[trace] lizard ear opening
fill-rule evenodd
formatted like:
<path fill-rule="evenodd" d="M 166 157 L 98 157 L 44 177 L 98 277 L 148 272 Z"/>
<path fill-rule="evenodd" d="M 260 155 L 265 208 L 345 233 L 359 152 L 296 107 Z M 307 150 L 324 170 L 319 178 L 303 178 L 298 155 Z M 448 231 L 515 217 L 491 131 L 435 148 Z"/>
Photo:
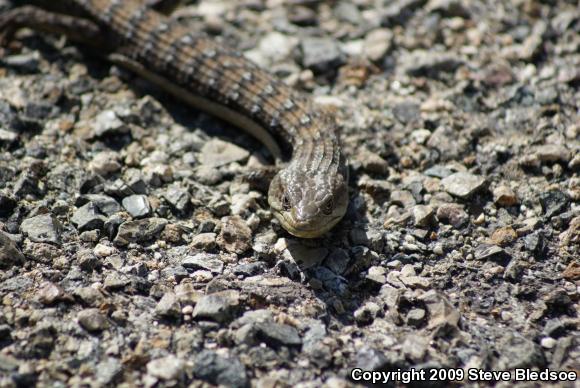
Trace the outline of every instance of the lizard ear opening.
<path fill-rule="evenodd" d="M 282 207 L 284 211 L 289 211 L 291 208 L 291 204 L 289 196 L 285 191 L 281 199 Z"/>
<path fill-rule="evenodd" d="M 323 204 L 322 209 L 323 214 L 328 215 L 332 214 L 334 207 L 334 202 L 333 198 L 330 198 Z"/>

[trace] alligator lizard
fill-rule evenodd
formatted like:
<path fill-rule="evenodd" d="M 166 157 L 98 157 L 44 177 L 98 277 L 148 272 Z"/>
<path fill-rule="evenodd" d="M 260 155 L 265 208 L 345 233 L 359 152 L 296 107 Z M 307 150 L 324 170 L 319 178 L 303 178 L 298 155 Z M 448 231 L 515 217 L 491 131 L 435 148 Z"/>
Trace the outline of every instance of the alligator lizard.
<path fill-rule="evenodd" d="M 4 41 L 11 38 L 14 31 L 23 27 L 65 34 L 70 39 L 94 46 L 107 55 L 109 59 L 130 69 L 195 107 L 234 124 L 263 141 L 272 150 L 280 149 L 271 143 L 272 138 L 291 149 L 291 156 L 271 181 L 268 192 L 268 199 L 272 212 L 286 230 L 293 235 L 306 238 L 318 237 L 330 230 L 345 214 L 348 202 L 346 161 L 342 152 L 336 123 L 331 114 L 313 104 L 309 98 L 295 91 L 233 49 L 225 47 L 202 33 L 191 31 L 167 16 L 153 10 L 142 1 L 128 0 L 67 0 L 51 2 L 58 4 L 58 11 L 30 5 L 12 9 L 0 16 L 0 33 L 4 33 Z"/>

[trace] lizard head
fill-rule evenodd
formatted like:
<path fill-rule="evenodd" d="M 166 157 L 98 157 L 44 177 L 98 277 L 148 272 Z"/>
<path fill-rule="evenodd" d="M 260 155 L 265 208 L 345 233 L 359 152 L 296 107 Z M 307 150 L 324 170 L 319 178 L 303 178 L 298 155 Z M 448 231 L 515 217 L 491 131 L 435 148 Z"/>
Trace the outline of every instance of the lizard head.
<path fill-rule="evenodd" d="M 305 172 L 303 168 L 296 163 L 291 163 L 285 168 L 278 172 L 270 184 L 268 196 L 268 201 L 275 216 L 289 233 L 295 236 L 305 238 L 313 238 L 321 236 L 339 222 L 346 212 L 348 202 L 347 171 L 346 167 L 339 168 L 339 172 L 335 174 L 330 174 L 324 171 L 315 171 Z"/>

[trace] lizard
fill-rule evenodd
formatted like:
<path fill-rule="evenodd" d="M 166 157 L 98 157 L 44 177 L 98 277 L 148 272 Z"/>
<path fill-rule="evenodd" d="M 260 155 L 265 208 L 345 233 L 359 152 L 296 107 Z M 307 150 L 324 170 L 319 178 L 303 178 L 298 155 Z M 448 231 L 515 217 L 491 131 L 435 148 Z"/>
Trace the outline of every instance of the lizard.
<path fill-rule="evenodd" d="M 245 57 L 238 51 L 219 43 L 202 32 L 194 32 L 167 15 L 157 11 L 148 3 L 137 0 L 60 0 L 38 5 L 33 1 L 9 10 L 0 15 L 0 45 L 9 42 L 17 30 L 24 28 L 66 35 L 70 40 L 91 46 L 114 63 L 129 69 L 152 82 L 184 102 L 245 130 L 260 140 L 283 162 L 283 166 L 274 176 L 268 188 L 268 202 L 272 212 L 286 231 L 299 238 L 314 238 L 322 236 L 337 224 L 345 215 L 348 204 L 348 165 L 342 148 L 336 118 L 327 110 L 316 106 L 308 96 L 293 89 Z M 291 150 L 288 157 L 282 154 L 278 142 Z"/>

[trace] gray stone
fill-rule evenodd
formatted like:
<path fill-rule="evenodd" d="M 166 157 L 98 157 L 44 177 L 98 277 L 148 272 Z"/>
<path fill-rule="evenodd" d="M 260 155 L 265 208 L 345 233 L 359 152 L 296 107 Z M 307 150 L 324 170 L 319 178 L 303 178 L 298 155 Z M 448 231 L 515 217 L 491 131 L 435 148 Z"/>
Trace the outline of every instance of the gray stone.
<path fill-rule="evenodd" d="M 133 221 L 128 221 L 123 223 L 119 226 L 119 230 L 114 242 L 120 245 L 126 245 L 132 242 L 135 243 L 144 242 L 152 240 L 162 232 L 168 222 L 167 220 L 160 218 L 150 218 L 146 219 Z"/>
<path fill-rule="evenodd" d="M 101 214 L 96 205 L 92 202 L 88 202 L 88 203 L 75 210 L 71 218 L 71 222 L 76 226 L 79 231 L 91 230 L 98 229 L 102 229 L 104 224 L 107 218 Z"/>
<path fill-rule="evenodd" d="M 47 358 L 54 349 L 57 337 L 58 337 L 56 327 L 51 323 L 40 323 L 35 326 L 24 344 L 24 348 L 19 353 L 25 357 L 38 358 Z"/>
<path fill-rule="evenodd" d="M 533 253 L 534 257 L 541 258 L 546 248 L 546 243 L 544 234 L 540 231 L 536 231 L 528 235 L 524 239 L 524 246 L 528 251 Z"/>
<path fill-rule="evenodd" d="M 21 227 L 22 232 L 33 242 L 59 244 L 60 242 L 60 235 L 62 227 L 56 218 L 55 218 L 50 214 L 43 214 L 30 218 L 26 219 L 22 222 Z"/>
<path fill-rule="evenodd" d="M 388 162 L 379 155 L 366 149 L 364 149 L 356 154 L 356 160 L 360 163 L 363 170 L 369 173 L 374 174 L 387 174 L 389 166 Z"/>
<path fill-rule="evenodd" d="M 33 285 L 33 281 L 28 277 L 21 275 L 16 275 L 9 278 L 0 283 L 0 292 L 4 293 L 13 292 L 23 292 L 23 290 L 29 290 Z"/>
<path fill-rule="evenodd" d="M 476 259 L 480 260 L 484 260 L 494 258 L 499 258 L 503 257 L 507 255 L 506 251 L 502 248 L 496 245 L 484 244 L 479 244 L 475 250 L 474 255 Z"/>
<path fill-rule="evenodd" d="M 255 310 L 251 310 L 247 311 L 240 317 L 233 322 L 231 326 L 238 327 L 249 324 L 252 325 L 261 322 L 272 321 L 274 318 L 272 311 L 265 309 L 259 309 Z"/>
<path fill-rule="evenodd" d="M 134 190 L 131 189 L 123 179 L 119 178 L 111 182 L 107 181 L 104 185 L 104 191 L 107 195 L 115 197 L 119 197 L 121 198 L 135 194 Z"/>
<path fill-rule="evenodd" d="M 142 174 L 141 170 L 133 168 L 125 170 L 122 181 L 129 189 L 131 193 L 121 196 L 125 196 L 131 194 L 148 194 L 148 189 L 147 185 L 144 180 L 143 174 Z"/>
<path fill-rule="evenodd" d="M 364 20 L 356 4 L 349 1 L 340 1 L 336 7 L 335 6 L 334 12 L 337 18 L 342 21 L 348 22 L 352 24 L 356 25 L 360 24 Z"/>
<path fill-rule="evenodd" d="M 461 155 L 467 151 L 470 145 L 466 138 L 460 136 L 456 129 L 446 125 L 441 125 L 435 129 L 427 141 L 427 146 L 432 149 L 436 150 L 440 154 L 442 159 L 445 160 L 457 159 Z"/>
<path fill-rule="evenodd" d="M 2 98 L 0 101 L 0 127 L 11 131 L 15 131 L 19 129 L 22 123 L 21 123 L 18 115 L 16 110 L 6 99 Z"/>
<path fill-rule="evenodd" d="M 276 323 L 272 321 L 263 321 L 255 324 L 256 334 L 257 339 L 264 342 L 270 346 L 275 348 L 281 346 L 301 346 L 302 341 L 298 333 L 297 329 L 289 325 Z"/>
<path fill-rule="evenodd" d="M 224 175 L 222 171 L 215 168 L 215 167 L 208 165 L 198 165 L 194 170 L 194 176 L 196 181 L 202 184 L 207 185 L 214 185 L 221 181 Z"/>
<path fill-rule="evenodd" d="M 388 29 L 380 28 L 371 31 L 367 34 L 364 40 L 363 52 L 366 57 L 372 61 L 378 61 L 382 59 L 391 48 L 392 44 L 393 37 L 393 33 Z"/>
<path fill-rule="evenodd" d="M 435 12 L 441 14 L 442 16 L 451 18 L 455 17 L 467 19 L 470 18 L 470 13 L 468 9 L 464 5 L 462 0 L 429 0 L 429 1 L 425 8 L 429 12 Z"/>
<path fill-rule="evenodd" d="M 1 231 L 0 232 L 0 269 L 8 269 L 15 265 L 20 265 L 24 263 L 25 259 L 24 255 L 20 251 L 13 240 L 9 236 L 9 235 Z"/>
<path fill-rule="evenodd" d="M 424 174 L 428 176 L 439 178 L 441 179 L 453 174 L 452 170 L 444 166 L 440 165 L 436 165 L 431 167 L 424 171 Z"/>
<path fill-rule="evenodd" d="M 568 163 L 571 157 L 571 153 L 568 148 L 563 145 L 551 144 L 546 144 L 544 145 L 537 146 L 534 148 L 534 152 L 538 159 L 543 162 L 559 162 Z"/>
<path fill-rule="evenodd" d="M 192 318 L 200 320 L 210 320 L 218 322 L 227 322 L 233 318 L 239 307 L 239 292 L 232 290 L 227 290 L 203 296 L 197 303 L 192 314 Z"/>
<path fill-rule="evenodd" d="M 241 264 L 233 268 L 233 273 L 238 276 L 242 276 L 246 277 L 258 275 L 259 274 L 265 272 L 266 268 L 266 264 L 262 262 L 253 262 L 255 263 Z"/>
<path fill-rule="evenodd" d="M 464 64 L 463 60 L 454 54 L 422 50 L 416 50 L 408 54 L 401 57 L 401 67 L 404 72 L 410 76 L 419 77 L 423 76 L 431 78 L 438 78 L 443 73 L 447 73 L 454 72 L 456 69 Z"/>
<path fill-rule="evenodd" d="M 153 361 L 148 362 L 146 367 L 148 374 L 161 380 L 179 380 L 184 376 L 185 372 L 185 361 L 173 355 L 168 355 L 168 356 L 152 360 Z"/>
<path fill-rule="evenodd" d="M 262 66 L 266 67 L 270 66 L 274 63 L 280 62 L 286 60 L 290 55 L 297 43 L 297 38 L 275 31 L 271 32 L 267 33 L 261 38 L 257 49 L 246 52 L 246 55 Z"/>
<path fill-rule="evenodd" d="M 20 54 L 12 55 L 8 55 L 2 58 L 2 63 L 9 67 L 16 69 L 23 72 L 30 73 L 36 73 L 39 71 L 40 61 L 40 56 L 38 51 L 32 51 L 32 52 Z"/>
<path fill-rule="evenodd" d="M 19 136 L 17 133 L 3 129 L 4 128 L 0 127 L 0 144 L 4 143 L 5 144 L 9 144 L 13 143 L 17 140 L 18 140 Z"/>
<path fill-rule="evenodd" d="M 547 349 L 551 349 L 555 347 L 557 343 L 557 340 L 553 338 L 549 337 L 545 337 L 541 340 L 540 344 L 543 348 Z"/>
<path fill-rule="evenodd" d="M 200 159 L 201 163 L 205 166 L 214 168 L 236 162 L 242 163 L 249 157 L 250 153 L 246 150 L 234 144 L 217 139 L 212 139 L 205 144 L 201 150 Z"/>
<path fill-rule="evenodd" d="M 223 249 L 232 253 L 242 254 L 251 248 L 252 231 L 241 217 L 237 216 L 231 216 L 222 219 L 222 228 L 217 240 L 217 244 Z"/>
<path fill-rule="evenodd" d="M 244 344 L 250 346 L 254 346 L 258 344 L 256 337 L 256 331 L 253 324 L 247 324 L 240 327 L 235 331 L 234 336 L 234 341 L 239 345 Z"/>
<path fill-rule="evenodd" d="M 544 36 L 547 30 L 547 24 L 544 20 L 540 20 L 533 24 L 532 31 L 527 35 L 525 41 L 520 45 L 516 45 L 512 48 L 515 48 L 517 52 L 517 57 L 525 61 L 530 61 L 534 59 L 538 55 L 539 55 L 542 49 L 544 41 Z"/>
<path fill-rule="evenodd" d="M 108 386 L 116 382 L 117 379 L 121 377 L 123 370 L 123 365 L 120 360 L 112 357 L 109 357 L 97 364 L 97 366 L 95 369 L 97 383 Z"/>
<path fill-rule="evenodd" d="M 12 334 L 12 330 L 13 331 L 11 326 L 7 324 L 0 324 L 0 349 L 2 349 L 9 345 L 13 342 Z M 6 365 L 2 365 L 4 366 L 0 366 L 0 373 L 7 371 Z M 4 361 L 0 356 L 0 365 Z"/>
<path fill-rule="evenodd" d="M 415 226 L 426 226 L 430 225 L 433 221 L 435 212 L 431 206 L 427 205 L 415 205 L 411 210 L 413 217 Z"/>
<path fill-rule="evenodd" d="M 122 274 L 118 273 L 111 273 L 105 277 L 104 284 L 104 288 L 107 290 L 116 290 L 124 288 L 130 284 L 130 279 L 126 276 Z"/>
<path fill-rule="evenodd" d="M 122 204 L 125 209 L 132 217 L 136 218 L 140 218 L 148 216 L 151 212 L 151 207 L 148 199 L 146 195 L 133 195 L 123 198 Z"/>
<path fill-rule="evenodd" d="M 192 256 L 188 256 L 180 263 L 183 267 L 195 270 L 201 269 L 210 271 L 215 274 L 220 274 L 223 270 L 224 264 L 219 255 L 203 253 L 199 253 Z"/>
<path fill-rule="evenodd" d="M 393 369 L 398 365 L 404 365 L 404 356 L 401 351 L 400 353 L 392 353 L 384 350 L 380 351 L 365 344 L 357 352 L 354 358 L 354 365 L 365 365 L 365 370 L 372 371 L 380 371 Z"/>
<path fill-rule="evenodd" d="M 253 193 L 248 194 L 242 193 L 236 193 L 232 195 L 231 202 L 231 214 L 234 215 L 246 216 L 250 214 L 254 213 L 257 207 L 256 199 Z"/>
<path fill-rule="evenodd" d="M 238 358 L 231 357 L 226 358 L 211 350 L 204 350 L 195 357 L 193 365 L 193 372 L 196 378 L 207 382 L 211 384 L 225 386 L 235 388 L 244 388 L 249 387 L 249 380 L 244 366 Z"/>
<path fill-rule="evenodd" d="M 416 202 L 415 198 L 413 197 L 412 193 L 406 190 L 394 190 L 391 194 L 390 199 L 391 203 L 401 206 L 406 209 L 410 209 L 411 207 L 415 206 Z"/>
<path fill-rule="evenodd" d="M 424 320 L 426 316 L 426 311 L 422 309 L 416 308 L 414 308 L 408 312 L 406 318 L 407 322 L 409 325 L 417 327 L 421 325 L 421 324 Z"/>
<path fill-rule="evenodd" d="M 443 222 L 447 222 L 457 228 L 464 226 L 469 220 L 469 215 L 465 211 L 463 205 L 452 203 L 447 204 L 443 204 L 438 207 L 436 215 L 438 219 Z"/>
<path fill-rule="evenodd" d="M 191 246 L 197 249 L 200 249 L 205 251 L 212 250 L 217 246 L 217 233 L 201 233 L 194 236 L 191 241 Z"/>
<path fill-rule="evenodd" d="M 394 2 L 386 3 L 390 5 L 382 12 L 381 25 L 387 27 L 391 27 L 395 25 L 401 25 L 405 24 L 410 17 L 414 15 L 414 11 L 425 4 L 428 0 L 399 0 Z"/>
<path fill-rule="evenodd" d="M 565 193 L 559 190 L 551 190 L 539 194 L 539 200 L 545 215 L 548 219 L 563 212 L 566 210 L 570 202 L 569 196 Z"/>
<path fill-rule="evenodd" d="M 313 273 L 313 280 L 315 279 L 321 281 L 325 289 L 326 289 L 340 296 L 344 295 L 347 291 L 347 281 L 343 277 L 338 275 L 326 267 L 322 266 L 317 266 L 312 269 Z"/>
<path fill-rule="evenodd" d="M 384 236 L 383 232 L 376 229 L 362 229 L 356 228 L 351 231 L 350 236 L 353 244 L 365 246 L 371 249 L 376 252 L 382 252 L 384 245 Z"/>
<path fill-rule="evenodd" d="M 534 341 L 526 338 L 520 334 L 509 331 L 505 335 L 496 345 L 498 351 L 499 357 L 492 367 L 498 370 L 512 370 L 518 368 L 530 368 L 537 367 L 541 365 L 545 365 L 545 358 L 541 349 Z"/>
<path fill-rule="evenodd" d="M 360 325 L 366 325 L 370 324 L 374 321 L 381 309 L 379 305 L 373 302 L 368 302 L 355 311 L 353 315 L 356 322 Z"/>
<path fill-rule="evenodd" d="M 312 26 L 318 24 L 318 20 L 317 13 L 312 9 L 304 6 L 298 5 L 294 5 L 296 6 L 291 7 L 288 13 L 288 20 L 293 23 L 302 26 Z"/>
<path fill-rule="evenodd" d="M 404 102 L 397 104 L 393 107 L 393 113 L 396 119 L 402 123 L 406 124 L 419 121 L 421 117 L 421 112 L 419 104 L 412 101 L 404 101 Z"/>
<path fill-rule="evenodd" d="M 102 292 L 93 287 L 81 287 L 77 288 L 73 291 L 73 295 L 81 301 L 88 306 L 96 306 L 103 300 L 104 296 Z"/>
<path fill-rule="evenodd" d="M 169 203 L 178 213 L 183 214 L 190 210 L 192 205 L 191 200 L 191 196 L 187 190 L 179 187 L 171 186 L 173 187 L 168 188 L 163 196 Z"/>
<path fill-rule="evenodd" d="M 99 332 L 106 329 L 109 325 L 107 319 L 104 315 L 100 313 L 98 309 L 93 308 L 83 310 L 78 313 L 77 318 L 79 325 L 89 332 Z"/>
<path fill-rule="evenodd" d="M 401 275 L 400 279 L 402 283 L 409 287 L 410 288 L 414 289 L 418 288 L 427 290 L 431 288 L 431 283 L 429 279 L 429 278 L 418 276 L 403 276 Z"/>
<path fill-rule="evenodd" d="M 558 318 L 548 319 L 542 332 L 545 335 L 552 337 L 560 337 L 564 335 L 569 331 L 574 331 L 577 326 L 577 321 L 573 318 L 564 318 L 562 319 Z M 562 303 L 559 307 L 565 307 Z M 570 301 L 567 305 L 571 305 Z M 563 294 L 559 296 L 564 296 Z"/>
<path fill-rule="evenodd" d="M 108 216 L 111 216 L 116 213 L 123 211 L 121 205 L 113 198 L 109 196 L 101 194 L 87 194 L 80 197 L 81 203 L 77 202 L 78 205 L 85 205 L 85 202 L 92 202 L 100 212 Z"/>
<path fill-rule="evenodd" d="M 40 123 L 55 115 L 59 111 L 58 107 L 45 100 L 46 101 L 28 101 L 26 104 L 22 113 L 25 121 Z"/>
<path fill-rule="evenodd" d="M 410 135 L 410 139 L 414 142 L 418 144 L 423 145 L 428 141 L 431 135 L 431 131 L 427 129 L 423 128 L 421 128 L 413 131 Z M 426 176 L 428 170 L 425 171 L 425 172 Z"/>
<path fill-rule="evenodd" d="M 386 276 L 386 272 L 387 272 L 385 268 L 381 266 L 373 266 L 368 269 L 368 272 L 365 278 L 379 285 L 385 284 L 387 280 Z"/>
<path fill-rule="evenodd" d="M 155 312 L 158 316 L 168 318 L 178 318 L 181 314 L 181 307 L 178 300 L 177 295 L 171 292 L 166 292 L 157 304 L 155 308 Z"/>
<path fill-rule="evenodd" d="M 313 347 L 322 342 L 326 338 L 328 334 L 326 329 L 326 325 L 322 321 L 316 320 L 308 322 L 308 330 L 304 333 L 303 342 L 303 351 L 309 352 Z"/>
<path fill-rule="evenodd" d="M 189 276 L 189 272 L 181 266 L 167 266 L 161 270 L 161 278 L 166 279 L 173 282 L 173 281 L 178 283 Z"/>
<path fill-rule="evenodd" d="M 143 178 L 148 185 L 154 187 L 160 187 L 167 183 L 173 182 L 174 178 L 174 171 L 172 166 L 166 164 L 150 162 L 143 167 Z"/>
<path fill-rule="evenodd" d="M 395 186 L 391 183 L 386 181 L 383 179 L 372 179 L 367 176 L 363 176 L 357 183 L 361 190 L 369 194 L 374 198 L 376 198 L 382 202 L 387 198 L 388 198 L 391 192 L 394 191 Z M 357 205 L 358 207 L 362 207 L 362 203 Z"/>
<path fill-rule="evenodd" d="M 107 176 L 111 174 L 120 171 L 122 166 L 119 161 L 120 156 L 116 153 L 111 151 L 104 151 L 98 153 L 94 155 L 88 166 L 89 170 L 99 175 L 103 176 Z"/>
<path fill-rule="evenodd" d="M 37 293 L 37 297 L 39 302 L 45 305 L 52 305 L 58 302 L 65 301 L 72 302 L 73 300 L 71 296 L 60 286 L 51 282 L 44 282 L 40 287 Z"/>
<path fill-rule="evenodd" d="M 208 206 L 212 213 L 219 217 L 224 216 L 230 213 L 230 203 L 224 199 L 220 197 L 215 197 L 209 202 Z"/>
<path fill-rule="evenodd" d="M 323 247 L 312 247 L 305 245 L 301 240 L 292 240 L 283 238 L 278 240 L 274 247 L 274 251 L 282 256 L 287 261 L 296 263 L 300 268 L 305 269 L 309 268 L 321 263 L 328 254 L 328 249 Z"/>
<path fill-rule="evenodd" d="M 113 135 L 128 132 L 129 129 L 126 125 L 117 115 L 113 110 L 106 110 L 99 113 L 92 122 L 92 130 L 95 137 L 100 137 L 106 135 Z"/>
<path fill-rule="evenodd" d="M 444 188 L 449 194 L 462 198 L 468 198 L 485 187 L 486 183 L 486 179 L 481 176 L 471 174 L 467 172 L 457 172 L 441 180 L 441 183 Z"/>
<path fill-rule="evenodd" d="M 408 335 L 402 345 L 404 355 L 409 359 L 416 363 L 423 360 L 427 352 L 429 345 L 430 339 L 423 337 L 419 335 L 414 334 L 412 335 Z"/>
<path fill-rule="evenodd" d="M 325 265 L 335 273 L 339 275 L 343 274 L 346 271 L 350 258 L 347 251 L 338 247 L 337 249 L 332 250 L 328 256 L 325 261 Z"/>
<path fill-rule="evenodd" d="M 191 283 L 182 282 L 182 283 L 175 286 L 175 293 L 179 301 L 183 305 L 193 305 L 197 304 L 200 299 L 204 296 L 202 292 L 194 288 Z"/>
<path fill-rule="evenodd" d="M 575 171 L 580 170 L 580 153 L 574 155 L 568 164 L 568 168 L 572 171 Z"/>
<path fill-rule="evenodd" d="M 79 252 L 77 257 L 77 261 L 79 266 L 83 271 L 90 272 L 100 266 L 101 262 L 94 253 L 88 251 L 86 252 Z"/>
<path fill-rule="evenodd" d="M 428 329 L 434 329 L 441 330 L 442 334 L 451 332 L 453 334 L 454 331 L 458 330 L 458 326 L 461 316 L 459 312 L 449 301 L 443 294 L 435 290 L 431 290 L 420 296 L 419 298 L 425 305 L 429 313 Z"/>
<path fill-rule="evenodd" d="M 343 56 L 336 41 L 333 39 L 328 38 L 308 37 L 303 40 L 301 44 L 302 58 L 302 62 L 305 67 L 309 68 L 318 73 L 323 73 L 335 68 L 343 62 Z"/>

